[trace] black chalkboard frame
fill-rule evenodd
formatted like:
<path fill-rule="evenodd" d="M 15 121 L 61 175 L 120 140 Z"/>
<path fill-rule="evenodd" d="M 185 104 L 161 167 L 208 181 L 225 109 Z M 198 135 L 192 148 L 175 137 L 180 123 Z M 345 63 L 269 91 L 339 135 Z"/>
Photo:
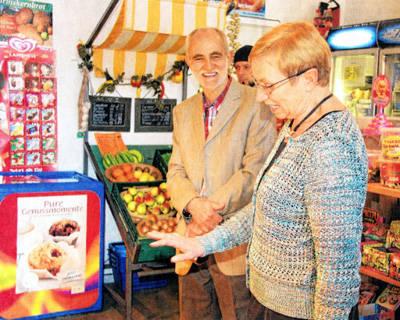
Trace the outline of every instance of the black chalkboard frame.
<path fill-rule="evenodd" d="M 123 132 L 130 132 L 131 113 L 131 109 L 132 99 L 130 98 L 119 97 L 105 96 L 89 96 L 90 104 L 91 102 L 91 107 L 89 112 L 89 116 L 88 131 L 102 131 Z M 113 103 L 124 104 L 124 121 L 121 125 L 111 124 L 101 124 L 95 123 L 93 118 L 95 105 L 100 103 L 104 103 L 109 104 Z"/>
<path fill-rule="evenodd" d="M 162 103 L 169 109 L 168 113 L 169 119 L 169 125 L 164 125 L 155 123 L 151 125 L 142 125 L 143 110 L 143 106 L 153 106 L 154 112 L 159 114 L 166 111 L 161 111 L 156 109 L 157 101 L 159 100 L 155 99 L 135 98 L 135 125 L 134 132 L 173 132 L 173 123 L 172 116 L 173 109 L 177 103 L 177 99 L 162 99 Z"/>

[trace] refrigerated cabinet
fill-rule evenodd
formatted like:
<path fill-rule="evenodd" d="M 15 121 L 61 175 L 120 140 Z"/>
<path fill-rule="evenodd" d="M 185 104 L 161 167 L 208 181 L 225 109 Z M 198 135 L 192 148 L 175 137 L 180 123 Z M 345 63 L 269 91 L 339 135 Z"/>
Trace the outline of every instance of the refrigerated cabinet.
<path fill-rule="evenodd" d="M 384 111 L 385 114 L 390 117 L 400 117 L 400 47 L 398 48 L 392 48 L 382 49 L 380 52 L 380 74 L 386 75 L 391 85 L 392 93 L 391 101 Z"/>
<path fill-rule="evenodd" d="M 104 184 L 96 180 L 75 172 L 0 172 L 0 226 L 2 230 L 2 241 L 0 241 L 0 319 L 40 319 L 98 310 L 102 309 L 104 220 Z"/>
<path fill-rule="evenodd" d="M 333 92 L 351 111 L 356 116 L 374 116 L 373 102 L 371 95 L 371 91 L 373 80 L 377 75 L 378 57 L 378 48 L 371 49 L 338 51 L 332 53 L 333 59 L 332 78 L 331 83 Z"/>

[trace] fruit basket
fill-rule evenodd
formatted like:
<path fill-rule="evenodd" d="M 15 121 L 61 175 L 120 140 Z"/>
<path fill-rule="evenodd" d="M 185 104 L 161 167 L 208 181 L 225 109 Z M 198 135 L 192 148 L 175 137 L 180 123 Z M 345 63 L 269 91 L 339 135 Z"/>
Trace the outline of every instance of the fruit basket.
<path fill-rule="evenodd" d="M 170 218 L 176 215 L 176 211 L 171 203 L 170 198 L 165 188 L 166 184 L 165 180 L 158 181 L 154 181 L 134 183 L 114 183 L 112 192 L 115 200 L 121 212 L 136 224 L 142 221 L 147 220 L 149 215 L 152 214 L 156 216 L 160 219 Z"/>
<path fill-rule="evenodd" d="M 167 233 L 171 233 L 176 231 L 177 225 L 177 219 L 173 217 L 151 217 L 149 216 L 147 220 L 144 220 L 140 222 L 136 225 L 136 229 L 137 229 L 139 235 L 143 237 L 147 237 L 147 233 L 151 231 L 158 231 Z"/>
<path fill-rule="evenodd" d="M 139 222 L 144 221 L 148 219 L 148 215 L 144 215 L 142 219 L 134 221 L 130 215 L 125 202 L 121 197 L 121 193 L 122 193 L 133 187 L 139 190 L 143 188 L 159 187 L 165 180 L 157 181 L 126 183 L 115 182 L 112 187 L 112 194 L 114 201 L 118 208 L 119 213 L 128 235 L 132 241 L 140 245 L 140 254 L 137 262 L 155 261 L 168 259 L 175 254 L 175 249 L 171 247 L 162 247 L 156 248 L 150 247 L 150 243 L 154 241 L 146 236 L 142 236 L 138 231 L 137 226 Z M 164 218 L 161 215 L 156 217 L 159 219 L 172 218 L 169 216 Z"/>
<path fill-rule="evenodd" d="M 151 196 L 152 187 L 132 187 L 127 190 L 120 193 L 120 196 L 124 202 L 126 209 L 134 223 L 138 223 L 142 221 L 147 219 L 150 214 L 153 214 L 159 217 L 160 219 L 172 217 L 176 215 L 176 211 L 170 206 L 172 206 L 168 200 L 166 200 L 164 195 L 162 195 L 161 199 L 157 202 L 158 197 Z M 138 202 L 134 200 L 142 196 L 140 195 L 132 195 L 132 200 L 129 199 L 129 189 L 133 189 L 131 188 L 136 188 L 137 193 L 143 193 L 143 200 Z M 130 206 L 131 203 L 132 209 Z"/>
<path fill-rule="evenodd" d="M 112 183 L 117 182 L 138 182 L 157 181 L 163 179 L 162 173 L 155 167 L 147 164 L 129 163 L 122 163 L 120 164 L 116 164 L 109 167 L 105 170 L 105 175 L 108 180 Z"/>

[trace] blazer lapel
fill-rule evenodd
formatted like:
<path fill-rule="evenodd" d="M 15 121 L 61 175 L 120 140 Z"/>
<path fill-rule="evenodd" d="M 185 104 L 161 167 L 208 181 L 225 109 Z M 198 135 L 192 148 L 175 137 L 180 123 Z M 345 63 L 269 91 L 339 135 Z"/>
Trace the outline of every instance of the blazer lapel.
<path fill-rule="evenodd" d="M 223 129 L 225 125 L 231 118 L 236 112 L 240 105 L 240 101 L 242 94 L 242 90 L 241 86 L 238 82 L 233 79 L 229 89 L 219 109 L 218 114 L 215 120 L 212 128 L 207 138 L 206 143 L 207 143 L 211 140 Z"/>
<path fill-rule="evenodd" d="M 204 110 L 202 98 L 202 94 L 198 94 L 195 101 L 195 106 L 193 106 L 194 110 L 193 111 L 193 125 L 192 132 L 188 132 L 187 134 L 193 137 L 193 143 L 199 147 L 195 149 L 203 148 L 205 141 L 204 115 Z"/>

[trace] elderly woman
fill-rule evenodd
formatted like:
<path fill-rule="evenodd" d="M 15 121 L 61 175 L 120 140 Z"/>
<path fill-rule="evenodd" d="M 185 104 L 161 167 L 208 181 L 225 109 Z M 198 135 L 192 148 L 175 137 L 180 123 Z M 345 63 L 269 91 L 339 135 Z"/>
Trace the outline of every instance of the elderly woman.
<path fill-rule="evenodd" d="M 183 253 L 172 258 L 173 262 L 204 256 L 214 252 L 226 250 L 249 241 L 247 260 L 248 266 L 248 285 L 252 294 L 249 310 L 249 319 L 352 319 L 358 316 L 357 307 L 359 284 L 360 251 L 359 247 L 362 228 L 362 211 L 366 195 L 367 179 L 367 159 L 365 146 L 359 128 L 349 110 L 330 92 L 328 84 L 331 67 L 331 53 L 328 45 L 311 23 L 297 22 L 279 25 L 268 32 L 256 43 L 249 57 L 255 82 L 257 86 L 257 99 L 264 102 L 278 118 L 288 119 L 255 184 L 253 201 L 238 214 L 208 234 L 194 238 L 187 238 L 172 234 L 151 233 L 150 237 L 161 240 L 154 242 L 153 246 L 169 245 L 179 248 Z"/>

